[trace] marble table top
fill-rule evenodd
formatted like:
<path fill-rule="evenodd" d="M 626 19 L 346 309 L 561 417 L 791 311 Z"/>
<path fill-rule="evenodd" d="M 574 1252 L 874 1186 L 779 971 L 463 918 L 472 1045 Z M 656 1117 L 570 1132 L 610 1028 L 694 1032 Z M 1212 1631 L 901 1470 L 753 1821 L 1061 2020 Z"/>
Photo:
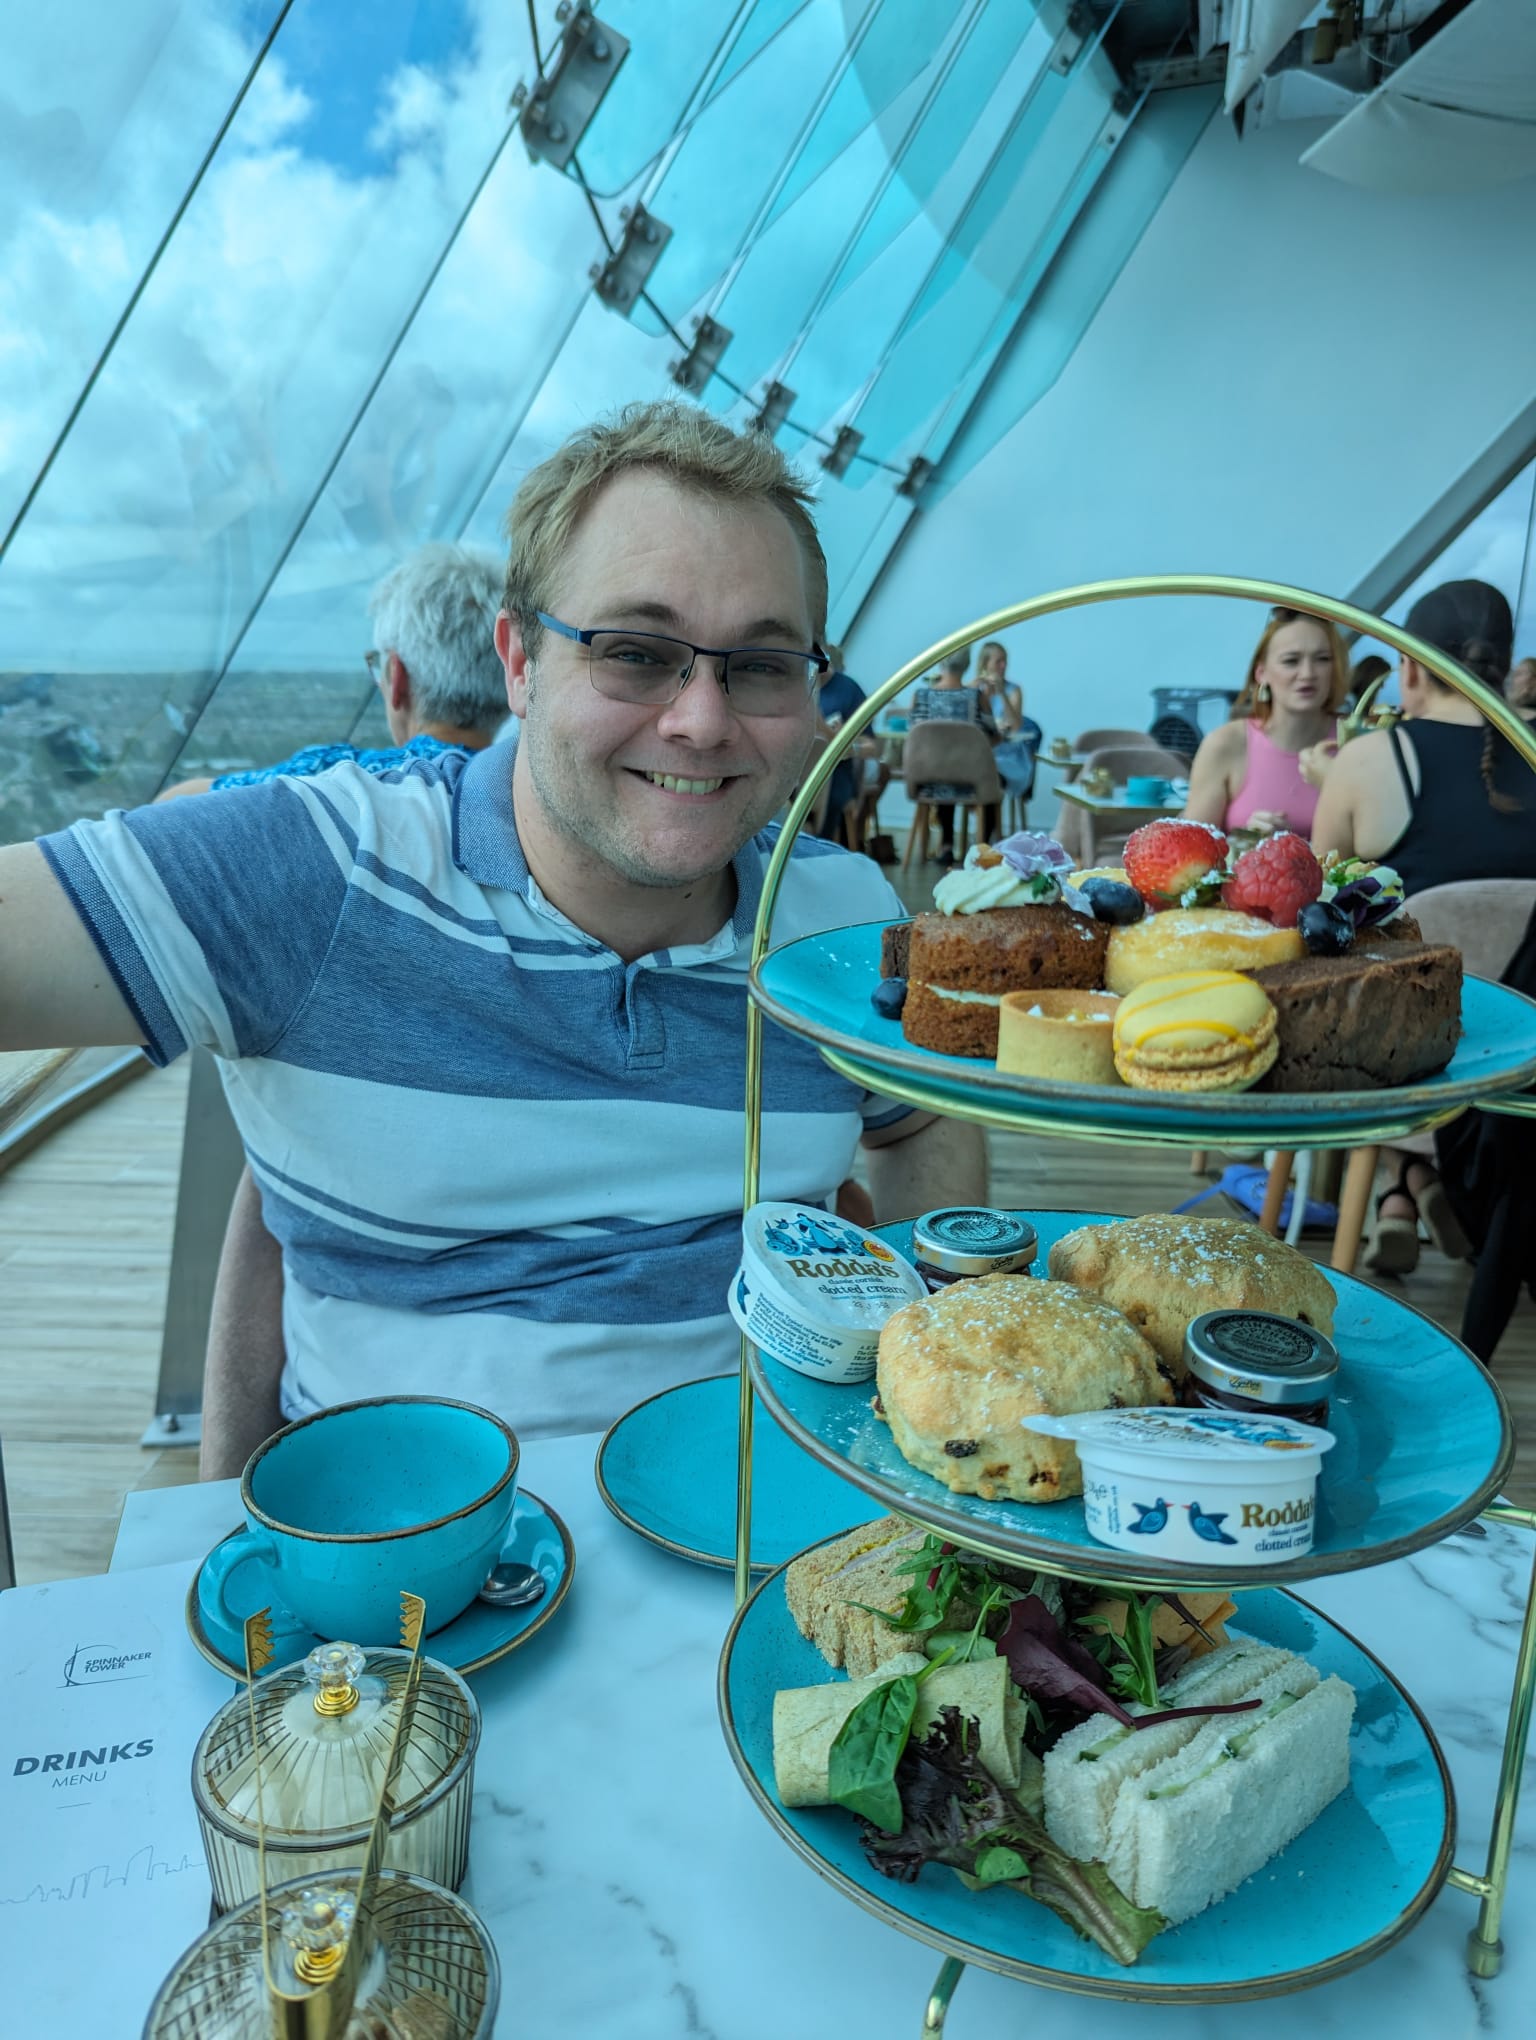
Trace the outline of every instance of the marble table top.
<path fill-rule="evenodd" d="M 524 1650 L 473 1678 L 486 1723 L 476 1774 L 470 1874 L 464 1890 L 497 1940 L 504 1977 L 498 2035 L 555 2034 L 602 2040 L 917 2040 L 941 1955 L 864 1914 L 797 1859 L 757 1813 L 730 1761 L 715 1714 L 716 1657 L 732 1613 L 732 1579 L 653 1549 L 607 1514 L 592 1480 L 596 1436 L 527 1443 L 522 1479 L 564 1515 L 576 1543 L 576 1583 L 558 1617 Z M 1536 1778 L 1518 1824 L 1501 1976 L 1483 1984 L 1468 1977 L 1462 1954 L 1477 1902 L 1449 1889 L 1401 1944 L 1361 1971 L 1293 1997 L 1206 2008 L 1087 2003 L 972 1968 L 963 1975 L 948 2016 L 947 2040 L 1022 2034 L 1043 2018 L 1106 2040 L 1267 2040 L 1454 2040 L 1530 2034 L 1536 1989 Z M 1493 1525 L 1485 1538 L 1458 1536 L 1416 1558 L 1310 1585 L 1306 1595 L 1391 1665 L 1434 1723 L 1456 1785 L 1462 1866 L 1482 1870 L 1532 1548 L 1526 1534 Z M 112 1568 L 198 1560 L 240 1517 L 235 1482 L 130 1494 Z M 865 1507 L 850 1490 L 850 1522 Z"/>

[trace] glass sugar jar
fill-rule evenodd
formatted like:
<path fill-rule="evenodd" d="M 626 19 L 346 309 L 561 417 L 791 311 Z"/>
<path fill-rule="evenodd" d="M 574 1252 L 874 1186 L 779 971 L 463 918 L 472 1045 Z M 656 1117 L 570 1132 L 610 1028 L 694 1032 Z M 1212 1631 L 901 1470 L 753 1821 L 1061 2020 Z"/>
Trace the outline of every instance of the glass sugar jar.
<path fill-rule="evenodd" d="M 498 1957 L 482 1921 L 461 1898 L 426 1879 L 387 1869 L 377 1879 L 371 1911 L 372 1944 L 358 1975 L 352 2013 L 343 2027 L 325 2017 L 324 1991 L 339 1969 L 355 1922 L 358 1872 L 347 1868 L 320 1879 L 300 1878 L 245 1901 L 221 1917 L 177 1960 L 152 2004 L 143 2040 L 271 2040 L 275 2031 L 420 2034 L 439 2040 L 489 2040 L 495 2028 L 500 1984 Z M 309 2001 L 309 2017 L 277 2028 L 263 1958 L 263 1921 L 270 1939 L 273 1984 L 286 1996 Z"/>
<path fill-rule="evenodd" d="M 302 1662 L 271 1673 L 257 1683 L 254 1694 L 269 1884 L 359 1866 L 378 1801 L 411 1652 L 336 1643 L 317 1647 Z M 424 1658 L 410 1736 L 403 1755 L 385 1864 L 456 1890 L 466 1872 L 474 1760 L 482 1728 L 478 1703 L 456 1671 Z M 256 1778 L 247 1694 L 243 1690 L 213 1717 L 193 1753 L 193 1787 L 217 1909 L 227 1910 L 258 1893 Z"/>

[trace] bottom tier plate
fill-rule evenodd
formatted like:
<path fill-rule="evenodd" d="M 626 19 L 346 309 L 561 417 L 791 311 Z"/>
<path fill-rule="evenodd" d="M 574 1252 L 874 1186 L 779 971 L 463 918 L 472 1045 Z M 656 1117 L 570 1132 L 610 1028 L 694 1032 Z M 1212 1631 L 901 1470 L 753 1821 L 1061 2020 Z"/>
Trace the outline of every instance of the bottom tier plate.
<path fill-rule="evenodd" d="M 856 1818 L 839 1808 L 785 1810 L 774 1791 L 771 1706 L 777 1690 L 825 1682 L 829 1671 L 817 1648 L 803 1639 L 788 1611 L 782 1568 L 767 1578 L 740 1611 L 723 1645 L 718 1702 L 727 1743 L 753 1799 L 792 1848 L 855 1903 L 887 1923 L 962 1960 L 1049 1987 L 1119 2000 L 1198 2003 L 1279 1995 L 1309 1987 L 1368 1962 L 1399 1940 L 1431 1904 L 1451 1868 L 1455 1804 L 1443 1757 L 1424 1717 L 1383 1665 L 1313 1607 L 1273 1588 L 1244 1592 L 1231 1629 L 1303 1654 L 1323 1675 L 1336 1673 L 1357 1689 L 1349 1787 L 1305 1833 L 1225 1900 L 1155 1940 L 1132 1969 L 1115 1964 L 1049 1912 L 1011 1889 L 971 1893 L 948 1871 L 930 1867 L 909 1887 L 874 1872 L 861 1853 Z"/>

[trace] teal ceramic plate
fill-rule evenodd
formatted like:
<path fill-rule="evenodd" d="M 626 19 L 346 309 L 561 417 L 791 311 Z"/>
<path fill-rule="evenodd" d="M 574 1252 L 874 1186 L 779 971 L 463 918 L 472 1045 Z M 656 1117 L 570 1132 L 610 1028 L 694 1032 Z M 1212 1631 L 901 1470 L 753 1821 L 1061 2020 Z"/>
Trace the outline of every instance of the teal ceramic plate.
<path fill-rule="evenodd" d="M 520 1489 L 514 1504 L 510 1536 L 500 1558 L 532 1565 L 548 1583 L 544 1597 L 532 1606 L 502 1610 L 476 1600 L 453 1621 L 424 1638 L 425 1654 L 463 1674 L 479 1670 L 523 1645 L 554 1615 L 568 1592 L 574 1572 L 574 1546 L 562 1518 L 535 1496 Z M 265 1605 L 271 1607 L 275 1666 L 294 1663 L 322 1641 L 279 1604 L 271 1602 L 268 1570 L 251 1560 L 233 1570 L 227 1586 L 227 1600 L 242 1621 Z M 244 1678 L 243 1634 L 229 1626 L 202 1595 L 203 1567 L 192 1580 L 186 1604 L 186 1622 L 194 1645 L 213 1665 L 237 1678 Z"/>
<path fill-rule="evenodd" d="M 955 1957 L 1034 1982 L 1100 1997 L 1159 2002 L 1204 2002 L 1278 1995 L 1322 1982 L 1378 1956 L 1411 1928 L 1440 1891 L 1451 1863 L 1455 1819 L 1451 1784 L 1433 1733 L 1409 1698 L 1371 1655 L 1316 1610 L 1284 1593 L 1265 1588 L 1245 1595 L 1233 1627 L 1303 1655 L 1325 1676 L 1336 1672 L 1357 1690 L 1349 1786 L 1298 1839 L 1224 1901 L 1154 1940 L 1131 1969 L 1113 1963 L 1049 1912 L 1013 1890 L 968 1893 L 951 1873 L 928 1866 L 910 1887 L 890 1881 L 866 1864 L 855 1818 L 840 1808 L 784 1810 L 773 1788 L 772 1708 L 775 1691 L 836 1679 L 815 1647 L 802 1638 L 786 1606 L 783 1571 L 770 1575 L 741 1609 L 725 1641 L 719 1673 L 719 1704 L 726 1741 L 750 1792 L 775 1828 L 813 1868 L 865 1910 Z"/>
<path fill-rule="evenodd" d="M 1437 1541 L 1478 1514 L 1501 1486 L 1513 1458 L 1514 1440 L 1508 1410 L 1492 1379 L 1464 1348 L 1420 1312 L 1354 1278 L 1324 1270 L 1339 1297 L 1332 1336 L 1340 1354 L 1340 1389 L 1331 1397 L 1329 1427 L 1339 1441 L 1323 1459 L 1313 1551 L 1261 1569 L 1265 1582 L 1288 1582 L 1381 1563 Z M 1089 1538 L 1078 1499 L 1038 1506 L 959 1495 L 906 1463 L 872 1409 L 873 1386 L 837 1387 L 808 1377 L 761 1353 L 753 1353 L 753 1378 L 769 1411 L 801 1445 L 887 1507 L 947 1536 L 1053 1570 L 1108 1580 L 1145 1581 L 1156 1568 Z M 1102 1213 L 1028 1212 L 1039 1234 L 1039 1269 L 1056 1239 L 1080 1224 L 1108 1222 Z M 1166 1563 L 1163 1577 L 1214 1584 L 1251 1584 L 1256 1570 Z M 910 1226 L 877 1228 L 892 1245 L 909 1252 Z"/>
<path fill-rule="evenodd" d="M 872 922 L 804 938 L 771 951 L 753 974 L 753 997 L 769 1016 L 835 1054 L 835 1067 L 882 1092 L 895 1083 L 937 1111 L 971 1108 L 995 1115 L 1015 1107 L 1022 1119 L 1151 1139 L 1186 1137 L 1194 1143 L 1281 1146 L 1344 1144 L 1352 1132 L 1389 1138 L 1438 1121 L 1480 1095 L 1520 1090 L 1536 1079 L 1536 1004 L 1507 987 L 1468 977 L 1463 986 L 1463 1038 L 1448 1068 L 1411 1086 L 1322 1094 L 1241 1093 L 1180 1100 L 1123 1086 L 1054 1083 L 1008 1075 L 977 1059 L 937 1054 L 906 1042 L 899 1021 L 882 1019 L 869 1003 L 879 975 L 880 924 Z"/>
<path fill-rule="evenodd" d="M 734 1374 L 695 1380 L 661 1392 L 627 1412 L 607 1432 L 598 1451 L 594 1477 L 603 1500 L 618 1520 L 665 1550 L 708 1566 L 734 1567 L 739 1377 Z M 754 1428 L 752 1567 L 758 1571 L 779 1565 L 806 1547 L 855 1524 L 864 1512 L 861 1497 L 848 1481 L 820 1465 L 760 1414 Z"/>

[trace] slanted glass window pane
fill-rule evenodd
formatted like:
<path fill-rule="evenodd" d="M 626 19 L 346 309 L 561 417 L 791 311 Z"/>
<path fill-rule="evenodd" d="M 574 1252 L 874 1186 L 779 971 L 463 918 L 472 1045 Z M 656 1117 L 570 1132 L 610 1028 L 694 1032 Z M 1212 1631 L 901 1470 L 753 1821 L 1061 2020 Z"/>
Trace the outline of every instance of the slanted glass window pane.
<path fill-rule="evenodd" d="M 578 151 L 582 170 L 595 191 L 615 196 L 637 179 L 665 147 L 719 58 L 734 21 L 745 11 L 740 0 L 687 0 L 687 4 L 659 6 L 652 0 L 601 0 L 595 11 L 602 22 L 628 39 L 631 48 Z M 540 23 L 546 66 L 558 45 L 558 28 Z"/>
<path fill-rule="evenodd" d="M 460 9 L 375 0 L 363 25 L 343 10 L 295 10 L 171 243 L 0 570 L 0 673 L 19 672 L 50 686 L 55 702 L 85 692 L 84 735 L 59 736 L 90 780 L 67 801 L 68 812 L 152 796 L 210 685 L 242 633 L 507 128 L 506 89 L 528 56 L 494 23 L 471 42 Z"/>
<path fill-rule="evenodd" d="M 0 94 L 0 535 L 8 529 L 205 154 L 278 11 L 280 0 L 259 0 L 233 22 L 226 11 L 188 4 L 101 7 L 98 0 L 54 0 L 30 10 L 24 33 L 18 12 L 5 38 Z"/>

